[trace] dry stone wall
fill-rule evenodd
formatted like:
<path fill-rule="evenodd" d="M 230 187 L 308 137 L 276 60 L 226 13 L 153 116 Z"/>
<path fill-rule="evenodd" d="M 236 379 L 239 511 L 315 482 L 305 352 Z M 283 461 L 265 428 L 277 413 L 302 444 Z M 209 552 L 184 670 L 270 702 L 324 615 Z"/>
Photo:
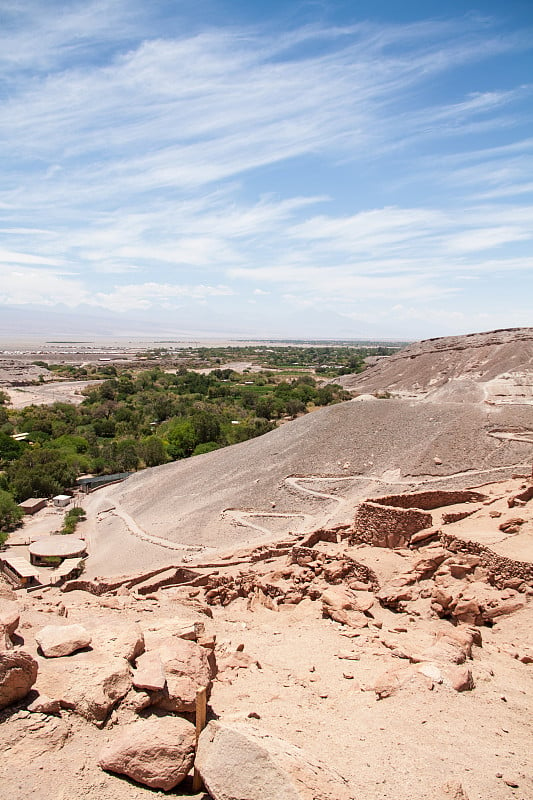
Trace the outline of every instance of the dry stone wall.
<path fill-rule="evenodd" d="M 476 555 L 480 556 L 480 564 L 490 572 L 493 583 L 501 589 L 506 582 L 515 579 L 533 586 L 533 564 L 515 560 L 499 555 L 490 549 L 476 542 L 460 539 L 448 534 L 441 533 L 439 537 L 441 544 L 447 549 L 455 553 L 463 553 Z"/>
<path fill-rule="evenodd" d="M 404 546 L 408 544 L 412 535 L 424 529 L 432 527 L 433 522 L 431 514 L 411 507 L 407 508 L 385 506 L 379 502 L 369 500 L 361 503 L 355 515 L 353 541 L 362 542 L 376 546 L 394 548 Z"/>
<path fill-rule="evenodd" d="M 470 502 L 480 502 L 487 499 L 485 495 L 471 490 L 455 491 L 448 491 L 433 490 L 421 492 L 386 496 L 372 499 L 372 502 L 382 505 L 402 508 L 407 509 L 412 508 L 424 510 L 430 510 L 456 504 Z"/>

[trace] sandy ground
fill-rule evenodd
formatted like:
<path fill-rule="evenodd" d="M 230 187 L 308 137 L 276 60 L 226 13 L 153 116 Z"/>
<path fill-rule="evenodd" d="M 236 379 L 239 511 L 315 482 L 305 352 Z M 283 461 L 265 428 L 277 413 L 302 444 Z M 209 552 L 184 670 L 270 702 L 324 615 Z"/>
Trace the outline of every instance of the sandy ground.
<path fill-rule="evenodd" d="M 451 781 L 460 782 L 469 800 L 530 800 L 533 796 L 530 754 L 532 667 L 512 657 L 512 648 L 533 647 L 532 605 L 481 629 L 482 645 L 474 647 L 471 667 L 476 689 L 460 694 L 444 685 L 417 682 L 380 701 L 370 688 L 380 672 L 406 665 L 383 643 L 393 638 L 401 649 L 413 642 L 430 641 L 435 631 L 453 628 L 450 623 L 422 613 L 415 615 L 376 609 L 368 627 L 354 630 L 322 617 L 320 602 L 305 600 L 298 605 L 283 605 L 276 611 L 261 607 L 251 612 L 243 598 L 225 607 L 214 607 L 212 620 L 194 610 L 180 589 L 162 589 L 148 598 L 98 598 L 80 591 L 64 594 L 52 589 L 40 599 L 19 595 L 24 608 L 22 634 L 25 648 L 34 653 L 33 632 L 46 624 L 65 622 L 57 613 L 56 601 L 64 604 L 70 623 L 119 625 L 135 621 L 145 630 L 179 619 L 202 621 L 217 638 L 217 656 L 222 669 L 225 657 L 242 647 L 250 662 L 250 667 L 222 671 L 215 683 L 209 705 L 209 716 L 261 727 L 322 759 L 347 779 L 355 799 L 373 800 L 449 800 L 442 787 Z M 135 800 L 164 795 L 99 770 L 98 753 L 113 732 L 113 723 L 100 730 L 66 710 L 58 718 L 26 713 L 21 704 L 0 714 L 3 748 L 0 777 L 6 795 L 16 800 L 33 800 L 37 786 L 41 796 L 57 800 L 80 797 L 96 800 Z M 342 552 L 372 565 L 381 578 L 389 578 L 405 569 L 410 559 L 404 554 L 376 548 L 343 546 Z M 191 796 L 189 783 L 166 796 Z M 274 561 L 263 566 L 275 569 Z"/>
<path fill-rule="evenodd" d="M 88 386 L 98 384 L 99 381 L 71 381 L 67 382 L 56 382 L 33 386 L 15 387 L 5 387 L 4 390 L 9 396 L 12 407 L 17 409 L 32 405 L 46 405 L 58 402 L 80 404 L 83 400 L 82 390 Z"/>

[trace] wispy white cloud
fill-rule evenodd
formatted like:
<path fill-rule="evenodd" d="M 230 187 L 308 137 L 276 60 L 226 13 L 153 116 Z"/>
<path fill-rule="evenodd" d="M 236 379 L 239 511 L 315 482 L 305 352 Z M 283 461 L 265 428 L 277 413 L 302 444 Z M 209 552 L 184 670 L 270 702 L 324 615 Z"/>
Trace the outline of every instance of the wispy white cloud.
<path fill-rule="evenodd" d="M 334 27 L 311 25 L 283 33 L 246 28 L 164 30 L 151 15 L 148 6 L 122 0 L 93 0 L 68 3 L 57 20 L 40 2 L 6 5 L 9 24 L 0 36 L 0 63 L 5 67 L 7 92 L 0 96 L 0 164 L 4 178 L 0 198 L 0 234 L 5 240 L 0 302 L 100 306 L 111 311 L 175 308 L 178 303 L 206 302 L 211 310 L 225 297 L 235 313 L 240 296 L 274 305 L 282 297 L 285 304 L 336 307 L 348 318 L 361 313 L 360 303 L 426 302 L 466 296 L 464 275 L 527 272 L 532 210 L 526 198 L 533 185 L 533 140 L 526 135 L 531 87 L 524 85 L 457 85 L 438 96 L 432 88 L 471 66 L 498 57 L 510 57 L 532 45 L 526 31 L 507 35 L 473 18 L 402 25 L 350 24 Z M 33 285 L 24 295 L 22 282 L 31 267 Z"/>

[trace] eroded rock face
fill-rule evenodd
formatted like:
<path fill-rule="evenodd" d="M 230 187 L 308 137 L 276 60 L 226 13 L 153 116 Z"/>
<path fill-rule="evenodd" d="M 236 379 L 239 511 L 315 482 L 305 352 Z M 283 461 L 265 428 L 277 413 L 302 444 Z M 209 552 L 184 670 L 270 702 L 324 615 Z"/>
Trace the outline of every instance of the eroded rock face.
<path fill-rule="evenodd" d="M 91 635 L 82 625 L 75 624 L 63 626 L 50 625 L 45 627 L 36 634 L 35 638 L 44 656 L 48 658 L 53 658 L 67 656 L 90 645 L 92 640 Z"/>
<path fill-rule="evenodd" d="M 195 764 L 211 797 L 216 800 L 292 800 L 354 800 L 346 781 L 337 773 L 299 748 L 256 728 L 246 725 L 231 725 L 213 721 L 209 723 L 200 736 Z"/>
<path fill-rule="evenodd" d="M 27 653 L 17 650 L 0 652 L 0 709 L 8 706 L 25 697 L 36 681 L 38 669 L 38 665 L 35 659 Z"/>
<path fill-rule="evenodd" d="M 167 716 L 165 717 L 151 717 L 145 720 L 139 720 L 123 729 L 101 752 L 98 763 L 103 769 L 128 776 L 137 782 L 155 789 L 169 790 L 180 784 L 191 768 L 194 760 L 195 738 L 195 727 L 184 718 Z"/>

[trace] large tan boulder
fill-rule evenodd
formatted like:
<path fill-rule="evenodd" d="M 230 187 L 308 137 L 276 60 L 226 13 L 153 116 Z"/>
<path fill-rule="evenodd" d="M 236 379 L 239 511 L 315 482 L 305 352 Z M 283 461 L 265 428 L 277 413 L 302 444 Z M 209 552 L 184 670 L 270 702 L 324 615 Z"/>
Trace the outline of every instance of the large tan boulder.
<path fill-rule="evenodd" d="M 62 707 L 70 710 L 99 726 L 103 724 L 114 707 L 128 692 L 132 686 L 131 667 L 125 659 L 94 652 L 78 654 L 66 662 L 47 662 L 42 659 L 36 689 L 53 700 L 58 699 Z"/>
<path fill-rule="evenodd" d="M 13 602 L 2 600 L 0 611 L 0 628 L 4 629 L 8 636 L 12 637 L 15 633 L 18 627 L 20 620 L 20 611 L 18 605 Z"/>
<path fill-rule="evenodd" d="M 157 702 L 157 706 L 171 712 L 182 713 L 194 711 L 197 691 L 202 688 L 206 688 L 210 692 L 214 673 L 206 649 L 200 646 L 195 642 L 179 638 L 175 638 L 164 643 L 158 650 L 166 681 L 166 686 L 161 698 Z"/>
<path fill-rule="evenodd" d="M 213 720 L 203 731 L 199 740 L 195 764 L 211 797 L 215 800 L 323 800 L 353 800 L 354 796 L 345 780 L 325 764 L 302 750 L 264 731 L 244 724 L 227 724 Z"/>
<path fill-rule="evenodd" d="M 92 640 L 91 636 L 87 630 L 81 625 L 77 624 L 71 625 L 47 625 L 36 634 L 35 638 L 44 656 L 48 658 L 54 658 L 67 656 L 90 645 Z"/>
<path fill-rule="evenodd" d="M 35 659 L 29 654 L 19 650 L 7 650 L 0 653 L 0 709 L 8 706 L 25 697 L 36 681 L 38 670 L 38 665 Z"/>
<path fill-rule="evenodd" d="M 128 622 L 121 624 L 113 622 L 111 625 L 107 624 L 98 626 L 91 630 L 92 642 L 92 648 L 101 650 L 113 656 L 124 658 L 131 663 L 145 651 L 145 644 L 143 632 L 138 624 Z"/>
<path fill-rule="evenodd" d="M 196 740 L 194 725 L 181 717 L 164 716 L 135 721 L 124 729 L 101 751 L 98 763 L 103 769 L 125 775 L 137 782 L 155 789 L 169 790 L 180 784 L 192 767 Z"/>

